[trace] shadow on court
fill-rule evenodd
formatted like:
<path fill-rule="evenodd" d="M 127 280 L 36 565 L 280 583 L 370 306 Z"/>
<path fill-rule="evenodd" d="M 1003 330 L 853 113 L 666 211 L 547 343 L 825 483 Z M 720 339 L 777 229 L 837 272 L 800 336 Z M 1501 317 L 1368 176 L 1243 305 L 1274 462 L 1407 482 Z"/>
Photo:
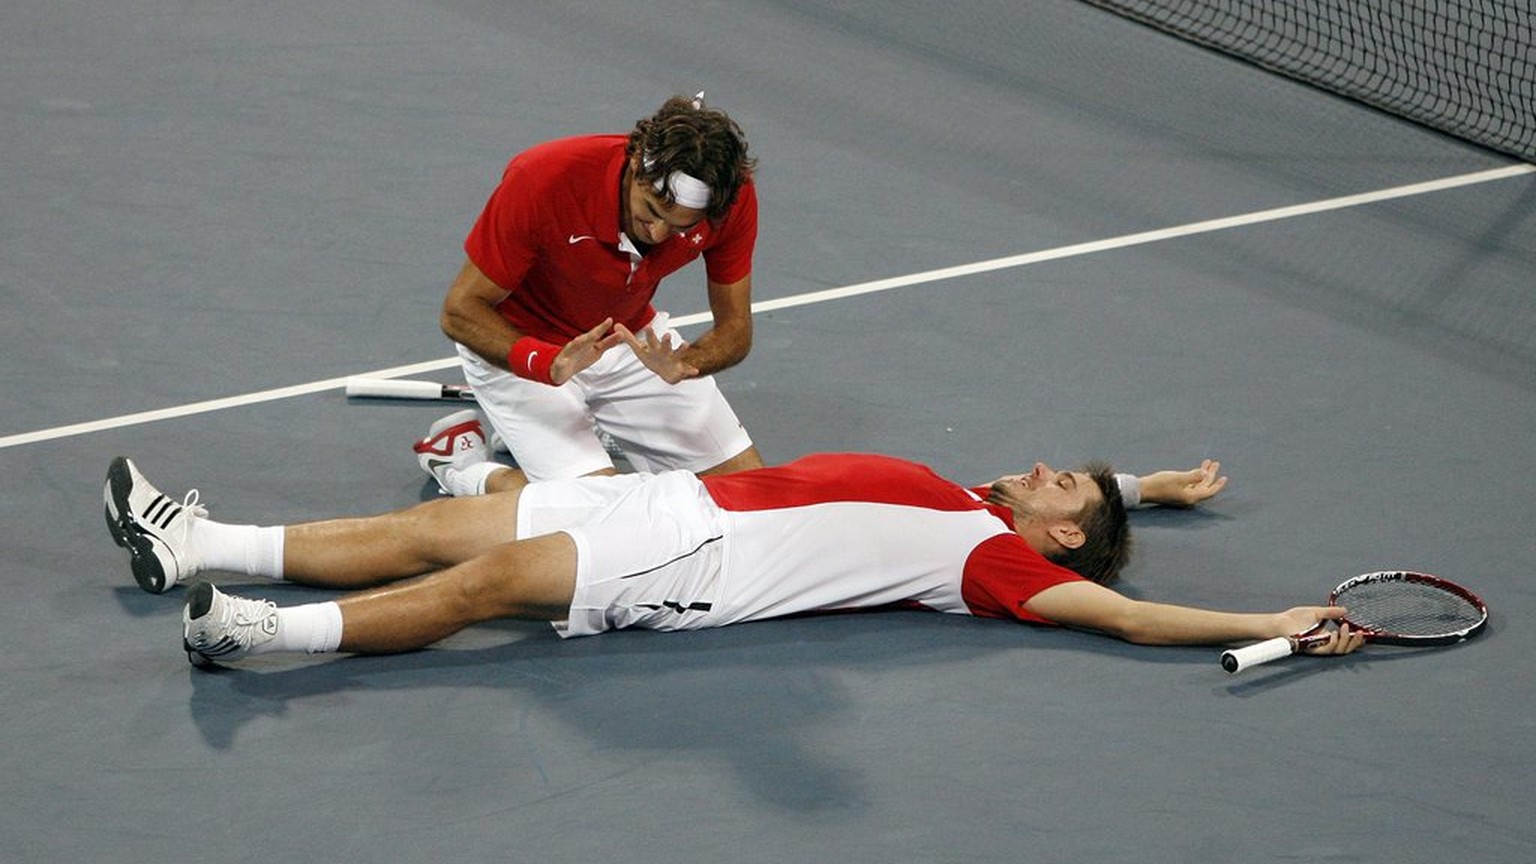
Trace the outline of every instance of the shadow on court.
<path fill-rule="evenodd" d="M 222 751 L 235 747 L 243 727 L 260 717 L 281 720 L 294 702 L 375 692 L 470 688 L 506 692 L 508 705 L 533 701 L 601 752 L 643 751 L 686 763 L 718 757 L 733 767 L 738 783 L 766 804 L 792 811 L 865 808 L 869 794 L 856 759 L 845 760 L 809 744 L 827 724 L 846 723 L 858 707 L 848 682 L 871 676 L 919 674 L 1017 651 L 1105 652 L 1148 663 L 1211 663 L 1210 651 L 1149 651 L 1087 635 L 998 621 L 979 621 L 926 612 L 880 611 L 819 616 L 686 633 L 619 632 L 563 641 L 542 623 L 513 622 L 476 628 L 469 639 L 506 638 L 510 641 L 488 647 L 435 649 L 383 657 L 341 657 L 307 662 L 256 657 L 240 666 L 189 671 L 191 717 L 207 744 Z M 487 718 L 488 732 L 514 734 L 517 718 Z M 266 593 L 284 603 L 315 594 L 280 590 Z"/>

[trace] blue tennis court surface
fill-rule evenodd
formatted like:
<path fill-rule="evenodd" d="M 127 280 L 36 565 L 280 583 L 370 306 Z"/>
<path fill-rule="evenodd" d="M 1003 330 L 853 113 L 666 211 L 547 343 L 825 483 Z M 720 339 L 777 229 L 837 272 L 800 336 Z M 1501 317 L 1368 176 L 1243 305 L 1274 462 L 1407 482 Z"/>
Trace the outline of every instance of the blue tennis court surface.
<path fill-rule="evenodd" d="M 0 384 L 4 533 L 0 601 L 0 856 L 9 861 L 565 860 L 795 862 L 1141 862 L 1522 860 L 1536 844 L 1530 797 L 1536 550 L 1530 467 L 1536 463 L 1536 178 L 1526 165 L 1073 3 L 578 3 L 96 4 L 22 1 L 0 13 L 0 287 L 7 372 Z M 670 94 L 703 89 L 742 124 L 761 163 L 755 350 L 719 381 L 770 462 L 828 449 L 887 451 L 973 484 L 1028 465 L 1104 458 L 1137 472 L 1221 459 L 1232 485 L 1202 510 L 1133 515 L 1139 547 L 1123 588 L 1135 597 L 1258 611 L 1319 602 L 1344 577 L 1393 566 L 1431 571 L 1479 589 L 1494 615 L 1478 640 L 1435 653 L 1377 649 L 1330 661 L 1297 658 L 1229 678 L 1212 648 L 1142 649 L 1096 636 L 909 611 L 770 622 L 695 634 L 620 633 L 563 642 L 545 625 L 509 623 L 472 629 L 431 650 L 389 658 L 257 659 L 214 675 L 192 670 L 180 650 L 180 597 L 141 593 L 102 524 L 101 480 L 112 456 L 128 454 L 171 495 L 195 487 L 218 520 L 269 524 L 398 508 L 432 493 L 408 445 L 452 404 L 349 401 L 328 381 L 417 363 L 436 381 L 456 375 L 435 318 L 466 233 L 512 152 L 560 134 L 626 131 Z M 666 282 L 658 306 L 696 321 L 707 311 L 702 271 Z M 292 586 L 258 587 L 282 604 L 323 596 Z"/>

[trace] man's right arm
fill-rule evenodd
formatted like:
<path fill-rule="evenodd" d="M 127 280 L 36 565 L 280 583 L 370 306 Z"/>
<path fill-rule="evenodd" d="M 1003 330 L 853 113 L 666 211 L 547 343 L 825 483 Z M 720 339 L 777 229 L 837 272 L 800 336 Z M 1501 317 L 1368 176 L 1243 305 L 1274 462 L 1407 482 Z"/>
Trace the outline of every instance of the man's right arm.
<path fill-rule="evenodd" d="M 1303 606 L 1276 613 L 1237 613 L 1134 600 L 1101 585 L 1085 581 L 1071 581 L 1042 590 L 1024 604 L 1027 610 L 1045 619 L 1064 626 L 1099 632 L 1139 645 L 1164 645 L 1233 644 L 1301 633 L 1322 622 L 1343 616 L 1343 608 Z M 1363 643 L 1360 637 L 1345 630 L 1332 632 L 1328 641 L 1307 650 L 1314 654 L 1339 654 L 1354 651 Z"/>
<path fill-rule="evenodd" d="M 490 363 L 520 376 L 543 380 L 526 369 L 513 369 L 510 356 L 516 343 L 526 336 L 499 314 L 495 307 L 509 292 L 496 284 L 467 258 L 461 270 L 449 289 L 440 314 L 440 326 L 449 338 L 465 346 Z M 543 358 L 549 363 L 547 383 L 557 386 L 593 364 L 607 350 L 622 342 L 621 334 L 611 332 L 613 322 L 611 318 L 560 346 L 529 340 L 536 347 L 542 347 L 553 355 L 553 359 Z"/>
<path fill-rule="evenodd" d="M 490 279 L 471 261 L 466 258 L 461 270 L 449 288 L 441 310 L 440 327 L 449 338 L 473 351 L 488 362 L 502 369 L 509 369 L 508 356 L 514 342 L 523 335 L 495 310 L 495 306 L 509 293 Z"/>

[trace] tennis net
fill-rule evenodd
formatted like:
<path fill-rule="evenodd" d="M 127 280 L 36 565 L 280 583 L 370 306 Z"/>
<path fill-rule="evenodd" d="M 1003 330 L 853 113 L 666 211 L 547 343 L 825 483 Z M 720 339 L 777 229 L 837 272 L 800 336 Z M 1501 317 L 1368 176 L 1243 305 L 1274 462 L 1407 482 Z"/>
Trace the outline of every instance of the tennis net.
<path fill-rule="evenodd" d="M 1239 0 L 1087 0 L 1096 5 L 1295 78 L 1519 158 L 1536 163 L 1536 27 L 1530 0 Z"/>

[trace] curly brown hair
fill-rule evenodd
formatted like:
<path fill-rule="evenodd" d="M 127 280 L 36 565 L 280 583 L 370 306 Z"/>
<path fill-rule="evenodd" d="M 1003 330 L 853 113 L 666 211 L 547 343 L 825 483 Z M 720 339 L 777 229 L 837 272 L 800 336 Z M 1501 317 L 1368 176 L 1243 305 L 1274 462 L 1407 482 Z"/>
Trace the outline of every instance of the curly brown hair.
<path fill-rule="evenodd" d="M 661 195 L 675 204 L 675 194 L 669 184 L 673 171 L 681 171 L 707 184 L 712 192 L 704 215 L 712 221 L 719 221 L 728 213 L 741 187 L 750 180 L 756 167 L 756 159 L 748 155 L 748 144 L 739 126 L 724 111 L 709 107 L 691 97 L 673 96 L 654 115 L 638 122 L 628 138 L 627 153 L 641 156 L 636 179 L 651 183 L 662 182 Z"/>

